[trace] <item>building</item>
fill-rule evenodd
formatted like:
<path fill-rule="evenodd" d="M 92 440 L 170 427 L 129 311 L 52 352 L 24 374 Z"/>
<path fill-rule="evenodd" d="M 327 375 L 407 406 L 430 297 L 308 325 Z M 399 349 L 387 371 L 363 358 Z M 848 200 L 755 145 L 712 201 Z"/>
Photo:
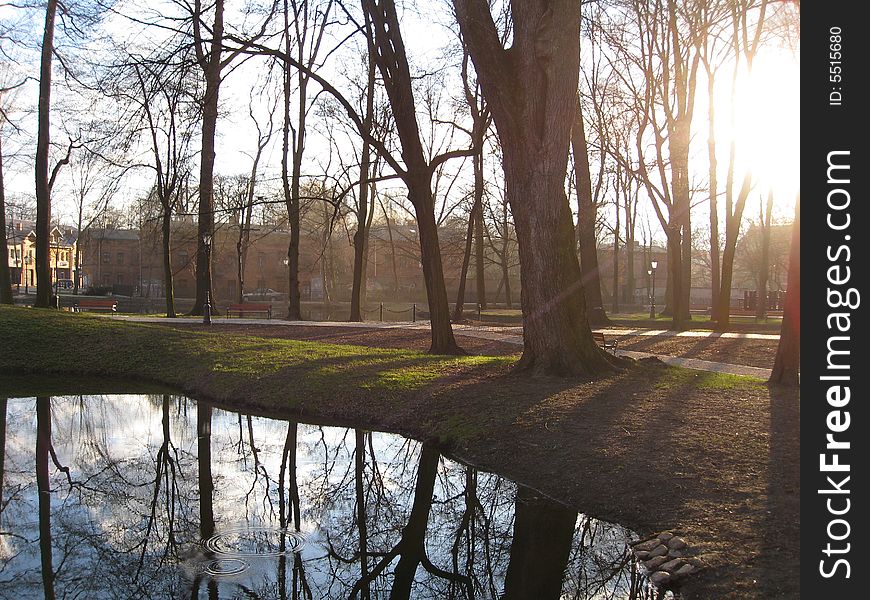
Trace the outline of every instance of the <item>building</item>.
<path fill-rule="evenodd" d="M 35 223 L 28 221 L 9 222 L 6 234 L 7 253 L 11 282 L 18 293 L 29 293 L 36 290 L 36 238 Z M 53 286 L 60 282 L 61 287 L 73 287 L 76 276 L 75 260 L 77 249 L 77 237 L 74 230 L 65 230 L 55 226 L 51 228 L 49 244 L 49 262 L 51 281 Z"/>

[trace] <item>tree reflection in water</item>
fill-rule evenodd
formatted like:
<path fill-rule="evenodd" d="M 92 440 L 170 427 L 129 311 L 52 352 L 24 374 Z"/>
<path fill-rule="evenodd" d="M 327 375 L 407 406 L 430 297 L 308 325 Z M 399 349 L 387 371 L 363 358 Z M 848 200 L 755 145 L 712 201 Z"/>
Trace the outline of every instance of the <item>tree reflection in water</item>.
<path fill-rule="evenodd" d="M 500 477 L 445 459 L 433 446 L 382 433 L 273 420 L 225 412 L 176 396 L 86 396 L 8 400 L 0 465 L 4 468 L 0 501 L 0 596 L 15 598 L 73 597 L 92 598 L 258 598 L 262 599 L 379 598 L 604 598 L 644 600 L 656 597 L 637 570 L 626 547 L 630 531 L 589 518 Z M 296 552 L 297 533 L 305 537 L 305 544 Z"/>

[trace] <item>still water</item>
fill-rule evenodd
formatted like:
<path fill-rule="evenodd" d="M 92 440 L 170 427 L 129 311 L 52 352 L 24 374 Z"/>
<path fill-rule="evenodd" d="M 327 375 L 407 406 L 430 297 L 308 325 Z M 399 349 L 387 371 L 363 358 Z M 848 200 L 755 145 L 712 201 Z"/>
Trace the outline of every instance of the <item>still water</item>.
<path fill-rule="evenodd" d="M 632 559 L 625 544 L 636 537 L 622 527 L 589 518 L 495 474 L 485 473 L 441 456 L 435 447 L 390 434 L 269 419 L 224 411 L 175 395 L 94 395 L 0 399 L 2 494 L 0 503 L 0 598 L 156 599 L 480 598 L 658 599 Z"/>

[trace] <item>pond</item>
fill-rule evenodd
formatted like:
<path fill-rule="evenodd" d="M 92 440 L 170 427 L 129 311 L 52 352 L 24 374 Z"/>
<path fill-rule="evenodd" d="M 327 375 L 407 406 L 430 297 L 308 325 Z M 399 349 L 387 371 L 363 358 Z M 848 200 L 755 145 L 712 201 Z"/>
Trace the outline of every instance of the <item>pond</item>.
<path fill-rule="evenodd" d="M 0 597 L 109 599 L 232 598 L 282 599 L 311 598 L 498 598 L 659 599 L 630 553 L 626 543 L 637 537 L 623 527 L 592 519 L 498 475 L 482 472 L 441 455 L 435 447 L 391 434 L 270 419 L 225 411 L 181 396 L 116 394 L 0 399 L 1 441 Z"/>

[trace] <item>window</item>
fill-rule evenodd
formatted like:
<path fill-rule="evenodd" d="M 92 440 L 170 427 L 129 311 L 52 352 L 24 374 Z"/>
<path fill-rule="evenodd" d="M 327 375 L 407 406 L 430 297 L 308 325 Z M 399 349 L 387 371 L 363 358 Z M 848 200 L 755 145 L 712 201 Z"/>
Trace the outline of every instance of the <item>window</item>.
<path fill-rule="evenodd" d="M 119 265 L 123 265 L 124 263 L 124 252 L 117 252 L 117 264 Z"/>
<path fill-rule="evenodd" d="M 102 280 L 103 286 L 109 286 L 110 284 L 110 276 L 109 274 L 105 274 L 102 276 Z"/>
<path fill-rule="evenodd" d="M 116 277 L 116 283 L 119 284 L 123 284 L 124 282 L 124 275 L 123 273 L 119 273 Z"/>
<path fill-rule="evenodd" d="M 108 252 L 103 252 L 102 255 L 102 262 L 105 264 L 109 264 L 111 260 L 110 253 Z"/>

